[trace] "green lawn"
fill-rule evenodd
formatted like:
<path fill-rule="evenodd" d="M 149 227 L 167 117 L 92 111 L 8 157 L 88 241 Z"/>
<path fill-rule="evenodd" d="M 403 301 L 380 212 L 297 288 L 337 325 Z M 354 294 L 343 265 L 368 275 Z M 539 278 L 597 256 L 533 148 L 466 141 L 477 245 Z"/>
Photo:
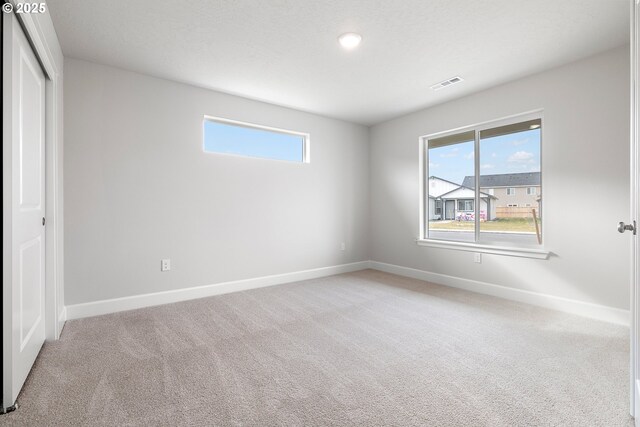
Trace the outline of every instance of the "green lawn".
<path fill-rule="evenodd" d="M 535 233 L 535 226 L 532 218 L 504 218 L 491 221 L 485 221 L 480 223 L 480 227 L 481 231 L 498 231 L 521 232 L 531 232 Z M 435 230 L 474 230 L 474 221 L 429 221 L 429 228 Z"/>

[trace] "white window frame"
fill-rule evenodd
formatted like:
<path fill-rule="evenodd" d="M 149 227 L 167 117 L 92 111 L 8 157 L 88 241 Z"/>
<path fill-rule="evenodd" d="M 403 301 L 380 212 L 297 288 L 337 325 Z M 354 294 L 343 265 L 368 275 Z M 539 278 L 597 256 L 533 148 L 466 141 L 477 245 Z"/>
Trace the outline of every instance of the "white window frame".
<path fill-rule="evenodd" d="M 434 215 L 438 215 L 442 216 L 442 214 L 443 204 L 441 199 L 439 199 L 434 201 Z M 439 209 L 439 213 L 438 211 Z"/>
<path fill-rule="evenodd" d="M 506 188 L 506 195 L 509 196 L 515 196 L 516 194 L 516 188 L 514 187 L 510 187 Z"/>
<path fill-rule="evenodd" d="M 461 212 L 473 212 L 475 211 L 474 200 L 466 199 L 461 199 L 457 200 L 457 210 Z M 471 209 L 467 209 L 467 203 L 471 203 Z M 460 205 L 461 201 L 463 203 L 464 209 L 460 209 Z"/>
<path fill-rule="evenodd" d="M 209 154 L 241 157 L 262 160 L 279 161 L 294 164 L 301 164 L 310 163 L 310 134 L 308 133 L 296 131 L 263 125 L 235 120 L 219 117 L 207 115 L 204 115 L 202 126 L 202 148 L 204 153 Z M 216 122 L 218 123 L 251 129 L 256 129 L 276 133 L 298 136 L 303 138 L 302 157 L 302 162 L 287 160 L 266 158 L 262 157 L 229 153 L 223 153 L 205 150 L 205 123 L 208 121 Z"/>
<path fill-rule="evenodd" d="M 419 235 L 415 242 L 419 245 L 434 248 L 467 251 L 501 255 L 539 259 L 548 259 L 550 254 L 543 246 L 546 240 L 544 235 L 546 227 L 542 227 L 542 244 L 534 247 L 524 246 L 507 246 L 478 243 L 480 231 L 479 223 L 481 215 L 475 215 L 475 242 L 465 242 L 431 239 L 427 237 L 428 223 L 428 185 L 427 186 L 429 160 L 428 145 L 428 140 L 475 130 L 475 140 L 474 153 L 479 153 L 480 140 L 479 136 L 481 131 L 516 123 L 538 119 L 544 122 L 543 110 L 536 110 L 499 119 L 420 136 L 418 140 L 419 152 L 420 186 L 419 225 L 420 223 Z M 474 166 L 476 195 L 475 206 L 480 206 L 480 193 L 479 189 L 480 171 L 480 155 L 474 155 Z M 541 172 L 543 169 L 542 163 L 544 124 L 543 123 L 540 140 Z M 544 181 L 544 173 L 541 173 L 541 180 Z"/>
<path fill-rule="evenodd" d="M 537 195 L 537 187 L 527 187 L 527 195 Z"/>

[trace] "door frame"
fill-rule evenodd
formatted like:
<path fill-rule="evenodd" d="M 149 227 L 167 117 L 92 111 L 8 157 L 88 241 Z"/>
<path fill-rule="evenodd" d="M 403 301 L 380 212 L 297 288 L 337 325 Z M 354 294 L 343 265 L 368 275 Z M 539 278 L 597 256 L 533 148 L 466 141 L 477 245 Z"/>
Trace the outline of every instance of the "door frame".
<path fill-rule="evenodd" d="M 639 122 L 638 112 L 640 112 L 638 80 L 639 74 L 640 41 L 638 37 L 640 33 L 640 11 L 639 0 L 630 0 L 630 114 L 630 149 L 629 153 L 630 165 L 630 219 L 633 221 L 637 220 L 640 209 L 640 174 L 638 169 L 640 165 L 639 132 L 638 128 Z M 639 315 L 638 311 L 640 307 L 640 255 L 638 241 L 638 235 L 634 234 L 631 239 L 630 248 L 631 255 L 630 272 L 630 378 L 629 386 L 630 392 L 630 414 L 635 418 L 635 425 L 640 427 L 640 421 L 636 415 L 640 415 L 640 385 L 638 378 L 640 371 L 639 349 L 640 341 L 638 334 L 640 330 Z"/>
<path fill-rule="evenodd" d="M 62 54 L 56 39 L 52 40 L 55 34 L 48 11 L 46 14 L 16 14 L 17 20 L 21 26 L 45 74 L 45 180 L 46 204 L 45 215 L 47 223 L 45 234 L 45 336 L 47 341 L 58 340 L 66 319 L 63 280 L 64 276 L 63 241 L 63 173 L 62 167 L 63 155 L 62 103 L 63 73 Z M 11 283 L 11 246 L 8 237 L 12 236 L 11 199 L 11 157 L 3 156 L 3 241 L 3 288 Z M 9 74 L 4 70 L 12 65 L 9 59 L 6 64 L 3 57 L 3 69 L 2 80 L 3 88 L 7 88 Z M 12 135 L 4 125 L 3 134 L 3 155 Z M 3 112 L 11 111 L 11 96 L 3 96 Z M 3 346 L 11 341 L 2 336 Z M 3 313 L 3 328 L 7 313 Z M 8 1 L 14 5 L 17 1 Z M 7 193 L 7 183 L 10 189 Z"/>

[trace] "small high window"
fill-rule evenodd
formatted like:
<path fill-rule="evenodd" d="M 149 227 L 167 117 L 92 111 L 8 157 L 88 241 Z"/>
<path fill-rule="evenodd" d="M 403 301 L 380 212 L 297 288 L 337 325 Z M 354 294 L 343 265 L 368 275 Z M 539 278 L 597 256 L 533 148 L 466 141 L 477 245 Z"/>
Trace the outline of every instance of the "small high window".
<path fill-rule="evenodd" d="M 219 118 L 205 117 L 203 126 L 204 152 L 226 154 L 303 163 L 309 163 L 309 134 L 228 120 Z"/>

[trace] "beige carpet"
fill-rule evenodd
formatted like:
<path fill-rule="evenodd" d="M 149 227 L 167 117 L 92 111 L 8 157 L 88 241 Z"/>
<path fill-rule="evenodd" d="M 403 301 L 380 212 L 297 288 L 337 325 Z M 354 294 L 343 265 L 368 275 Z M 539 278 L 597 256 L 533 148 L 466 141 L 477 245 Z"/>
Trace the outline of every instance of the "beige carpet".
<path fill-rule="evenodd" d="M 0 417 L 0 425 L 114 425 L 381 426 L 631 426 L 628 414 L 628 329 L 618 326 L 369 270 L 360 272 L 68 322 L 60 340 L 45 346 L 19 398 L 20 410 Z"/>

